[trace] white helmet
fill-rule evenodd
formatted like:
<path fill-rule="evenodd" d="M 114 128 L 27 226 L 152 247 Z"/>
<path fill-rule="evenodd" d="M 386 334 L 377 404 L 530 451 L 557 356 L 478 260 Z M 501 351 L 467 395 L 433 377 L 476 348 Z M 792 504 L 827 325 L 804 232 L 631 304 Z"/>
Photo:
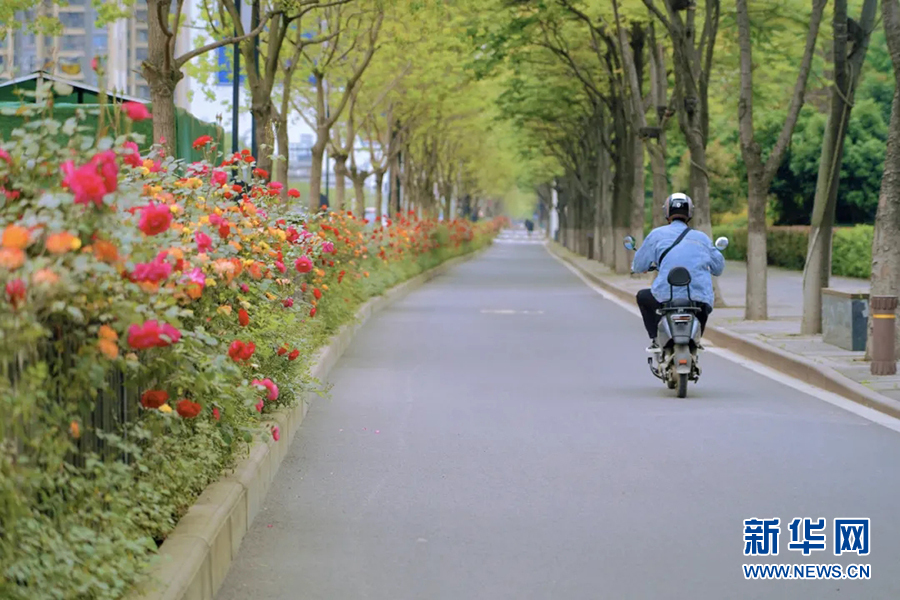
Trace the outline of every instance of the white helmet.
<path fill-rule="evenodd" d="M 692 220 L 693 212 L 693 203 L 690 197 L 683 193 L 674 193 L 667 198 L 664 204 L 664 212 L 667 220 L 674 214 L 680 214 L 686 216 L 688 221 Z"/>

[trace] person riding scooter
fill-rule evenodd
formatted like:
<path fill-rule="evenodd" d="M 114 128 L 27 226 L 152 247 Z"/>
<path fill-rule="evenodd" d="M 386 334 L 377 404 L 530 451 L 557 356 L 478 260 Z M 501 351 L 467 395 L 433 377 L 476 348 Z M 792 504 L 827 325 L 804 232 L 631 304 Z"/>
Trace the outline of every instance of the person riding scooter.
<path fill-rule="evenodd" d="M 721 275 L 724 269 L 724 257 L 703 232 L 690 228 L 688 224 L 693 217 L 693 204 L 691 198 L 682 193 L 675 193 L 667 198 L 663 207 L 668 225 L 657 228 L 650 232 L 636 253 L 632 265 L 632 273 L 646 273 L 655 263 L 658 273 L 650 289 L 639 290 L 636 297 L 651 344 L 647 350 L 652 353 L 660 351 L 656 341 L 660 316 L 656 313 L 662 302 L 667 302 L 672 294 L 676 298 L 690 298 L 703 309 L 696 314 L 703 333 L 709 314 L 713 311 L 714 297 L 712 277 Z M 667 282 L 668 273 L 672 268 L 681 266 L 687 269 L 691 277 L 689 288 L 672 288 Z"/>

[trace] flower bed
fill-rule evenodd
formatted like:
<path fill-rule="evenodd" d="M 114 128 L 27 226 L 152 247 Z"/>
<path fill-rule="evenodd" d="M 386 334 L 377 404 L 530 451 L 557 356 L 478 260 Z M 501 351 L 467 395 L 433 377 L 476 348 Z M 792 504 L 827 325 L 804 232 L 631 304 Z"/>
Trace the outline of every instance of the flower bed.
<path fill-rule="evenodd" d="M 47 117 L 48 107 L 39 101 L 27 125 L 0 142 L 0 336 L 0 363 L 4 371 L 0 387 L 0 598 L 119 598 L 141 574 L 156 549 L 200 492 L 239 456 L 256 435 L 280 436 L 278 429 L 261 430 L 260 416 L 293 402 L 312 387 L 307 370 L 314 351 L 370 297 L 445 260 L 486 245 L 502 223 L 438 222 L 407 215 L 385 225 L 371 224 L 349 213 L 322 213 L 308 218 L 287 211 L 300 195 L 291 189 L 288 204 L 247 153 L 218 157 L 210 139 L 197 139 L 208 160 L 187 165 L 159 154 L 158 148 L 141 157 L 129 123 L 146 115 L 128 106 L 106 116 L 112 136 L 88 139 L 78 117 L 59 123 Z"/>

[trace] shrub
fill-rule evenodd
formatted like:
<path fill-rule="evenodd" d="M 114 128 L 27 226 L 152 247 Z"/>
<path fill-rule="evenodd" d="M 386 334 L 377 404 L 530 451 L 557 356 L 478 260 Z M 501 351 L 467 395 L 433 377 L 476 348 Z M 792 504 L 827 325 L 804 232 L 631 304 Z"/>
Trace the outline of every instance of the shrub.
<path fill-rule="evenodd" d="M 0 334 L 0 528 L 0 597 L 13 599 L 76 598 L 118 599 L 139 577 L 156 549 L 201 491 L 259 435 L 272 435 L 262 424 L 266 414 L 295 402 L 311 385 L 307 368 L 315 349 L 352 316 L 363 300 L 437 263 L 488 243 L 499 223 L 438 222 L 404 215 L 385 227 L 374 226 L 348 213 L 323 213 L 306 218 L 287 216 L 278 189 L 247 152 L 221 157 L 207 144 L 206 160 L 186 165 L 153 149 L 141 156 L 133 153 L 144 139 L 128 133 L 130 122 L 119 113 L 105 122 L 123 123 L 123 131 L 97 139 L 87 136 L 81 112 L 61 124 L 46 116 L 46 102 L 23 107 L 28 121 L 0 145 Z M 229 172 L 237 172 L 247 185 L 228 183 Z"/>
<path fill-rule="evenodd" d="M 873 237 L 873 227 L 869 225 L 859 225 L 852 227 L 835 227 L 832 243 L 832 274 L 838 276 L 868 278 L 871 274 L 871 252 Z M 789 269 L 800 270 L 804 268 L 809 240 L 809 226 L 789 226 L 787 227 L 770 227 L 767 232 L 767 259 L 769 265 Z M 713 227 L 714 238 L 725 235 L 731 243 L 724 253 L 726 259 L 731 260 L 745 261 L 747 256 L 747 229 L 743 227 Z"/>

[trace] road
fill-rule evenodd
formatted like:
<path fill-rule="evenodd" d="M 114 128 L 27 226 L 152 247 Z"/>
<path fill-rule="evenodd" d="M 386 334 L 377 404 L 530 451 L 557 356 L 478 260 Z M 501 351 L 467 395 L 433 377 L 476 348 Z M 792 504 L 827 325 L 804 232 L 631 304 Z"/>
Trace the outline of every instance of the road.
<path fill-rule="evenodd" d="M 315 401 L 216 600 L 305 600 L 744 599 L 900 598 L 900 468 L 900 434 L 710 353 L 703 356 L 704 377 L 680 401 L 646 369 L 645 334 L 637 317 L 598 295 L 538 244 L 498 243 L 481 257 L 459 265 L 373 318 L 364 326 L 332 374 L 332 397 Z M 870 581 L 746 581 L 740 565 L 745 564 L 871 564 Z M 871 555 L 834 557 L 831 531 L 833 518 L 871 517 Z M 781 518 L 780 554 L 775 557 L 744 557 L 743 519 Z M 794 517 L 827 518 L 827 548 L 807 558 L 788 548 L 788 524 Z"/>

